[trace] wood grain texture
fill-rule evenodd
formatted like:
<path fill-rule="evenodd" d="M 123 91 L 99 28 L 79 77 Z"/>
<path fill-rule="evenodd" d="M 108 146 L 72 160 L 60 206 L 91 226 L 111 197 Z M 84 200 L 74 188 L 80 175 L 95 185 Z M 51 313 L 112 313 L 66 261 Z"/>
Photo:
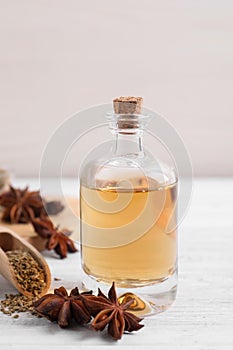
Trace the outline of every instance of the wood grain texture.
<path fill-rule="evenodd" d="M 15 320 L 0 313 L 0 349 L 51 349 L 51 347 L 58 349 L 114 349 L 118 348 L 123 349 L 173 349 L 224 350 L 233 348 L 233 241 L 233 179 L 200 179 L 195 181 L 192 202 L 189 212 L 179 230 L 179 272 L 179 285 L 177 299 L 173 307 L 164 313 L 144 320 L 145 327 L 137 333 L 125 336 L 116 344 L 104 334 L 98 334 L 86 328 L 79 328 L 75 327 L 68 330 L 60 330 L 56 324 L 51 323 L 44 319 L 37 319 L 24 314 Z M 70 255 L 64 260 L 57 259 L 53 253 L 44 254 L 51 268 L 53 277 L 61 277 L 61 281 L 53 281 L 53 288 L 64 284 L 68 289 L 81 283 L 81 274 L 79 253 Z M 5 292 L 14 291 L 7 281 L 0 277 L 0 297 L 3 297 Z"/>

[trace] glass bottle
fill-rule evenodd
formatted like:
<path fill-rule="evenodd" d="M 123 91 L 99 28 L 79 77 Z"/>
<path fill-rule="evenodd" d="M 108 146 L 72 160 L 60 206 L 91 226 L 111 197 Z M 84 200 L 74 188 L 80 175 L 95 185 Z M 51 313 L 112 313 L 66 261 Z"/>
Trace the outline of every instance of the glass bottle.
<path fill-rule="evenodd" d="M 114 99 L 115 111 L 108 113 L 107 118 L 112 133 L 115 139 L 111 149 L 106 149 L 103 154 L 87 162 L 80 173 L 80 215 L 81 251 L 82 267 L 84 272 L 83 283 L 86 288 L 95 290 L 99 287 L 106 292 L 113 281 L 115 281 L 120 302 L 134 298 L 134 302 L 131 306 L 131 311 L 142 316 L 157 313 L 165 310 L 173 303 L 176 294 L 177 280 L 177 232 L 176 223 L 177 177 L 174 170 L 153 157 L 149 151 L 144 149 L 142 142 L 143 131 L 148 126 L 151 116 L 141 113 L 141 98 L 129 98 Z"/>

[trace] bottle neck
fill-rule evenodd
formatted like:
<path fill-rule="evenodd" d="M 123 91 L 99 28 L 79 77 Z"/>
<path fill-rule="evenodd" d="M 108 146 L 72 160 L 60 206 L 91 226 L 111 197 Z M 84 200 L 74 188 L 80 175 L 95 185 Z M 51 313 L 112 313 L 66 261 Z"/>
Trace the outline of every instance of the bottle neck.
<path fill-rule="evenodd" d="M 142 145 L 142 137 L 143 131 L 150 120 L 151 116 L 147 114 L 117 114 L 111 112 L 107 114 L 107 118 L 111 132 L 115 135 L 115 144 L 113 150 L 114 156 L 126 156 L 134 158 L 135 157 L 144 157 L 144 153 Z"/>
<path fill-rule="evenodd" d="M 122 156 L 137 157 L 141 157 L 144 155 L 142 143 L 142 133 L 141 131 L 137 133 L 128 133 L 116 132 L 115 135 L 115 142 L 113 152 L 115 156 Z"/>

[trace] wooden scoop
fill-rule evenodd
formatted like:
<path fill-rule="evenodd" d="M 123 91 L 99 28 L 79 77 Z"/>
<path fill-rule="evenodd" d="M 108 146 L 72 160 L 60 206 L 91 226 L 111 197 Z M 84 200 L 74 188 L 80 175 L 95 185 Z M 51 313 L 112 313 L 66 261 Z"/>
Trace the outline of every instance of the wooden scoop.
<path fill-rule="evenodd" d="M 46 285 L 41 295 L 45 294 L 49 289 L 51 282 L 51 274 L 47 263 L 40 253 L 29 243 L 18 235 L 13 231 L 6 227 L 0 226 L 0 273 L 22 294 L 28 297 L 32 297 L 34 295 L 30 292 L 26 291 L 22 289 L 16 278 L 15 273 L 13 268 L 10 264 L 7 256 L 4 252 L 15 250 L 21 250 L 29 252 L 35 260 L 39 262 L 40 266 L 44 269 L 45 279 Z"/>

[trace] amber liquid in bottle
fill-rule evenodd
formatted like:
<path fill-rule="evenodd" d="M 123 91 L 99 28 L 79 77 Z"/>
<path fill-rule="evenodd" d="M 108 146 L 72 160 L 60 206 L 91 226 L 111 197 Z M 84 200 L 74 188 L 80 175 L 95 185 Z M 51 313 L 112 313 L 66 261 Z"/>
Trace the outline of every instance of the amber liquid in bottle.
<path fill-rule="evenodd" d="M 176 268 L 177 250 L 176 211 L 176 201 L 177 183 L 160 187 L 157 181 L 150 179 L 137 178 L 129 180 L 133 188 L 127 190 L 120 187 L 116 188 L 113 183 L 105 187 L 103 183 L 97 188 L 89 188 L 82 185 L 80 191 L 82 250 L 82 264 L 85 272 L 97 280 L 110 283 L 114 281 L 121 287 L 131 287 L 144 286 L 163 281 L 173 274 Z"/>

